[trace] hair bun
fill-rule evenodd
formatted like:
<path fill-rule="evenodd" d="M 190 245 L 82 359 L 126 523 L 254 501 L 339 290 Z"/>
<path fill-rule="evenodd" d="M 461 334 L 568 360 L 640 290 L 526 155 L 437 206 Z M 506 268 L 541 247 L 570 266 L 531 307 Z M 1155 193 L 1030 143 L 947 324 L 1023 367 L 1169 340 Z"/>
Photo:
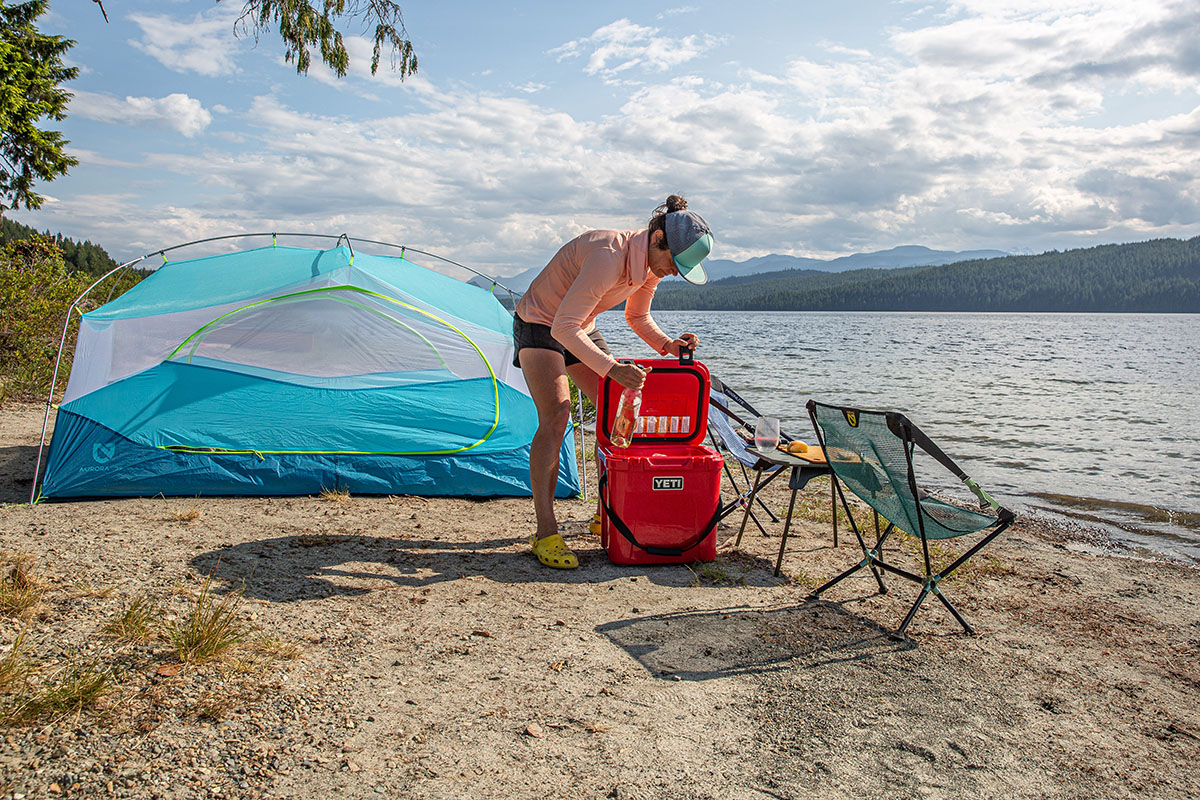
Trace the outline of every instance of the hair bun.
<path fill-rule="evenodd" d="M 671 195 L 666 200 L 663 205 L 668 213 L 672 213 L 688 209 L 687 201 L 683 197 L 676 195 Z"/>

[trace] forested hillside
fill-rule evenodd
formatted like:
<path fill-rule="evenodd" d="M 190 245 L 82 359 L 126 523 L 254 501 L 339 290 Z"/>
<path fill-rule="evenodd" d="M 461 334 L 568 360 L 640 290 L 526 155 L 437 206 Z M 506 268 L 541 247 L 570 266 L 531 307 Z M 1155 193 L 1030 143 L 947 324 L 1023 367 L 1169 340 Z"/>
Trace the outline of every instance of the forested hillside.
<path fill-rule="evenodd" d="M 654 300 L 655 309 L 812 310 L 1153 312 L 1200 312 L 1200 236 L 1186 241 L 1168 239 L 1057 252 L 962 262 L 945 266 L 879 270 L 862 270 L 831 274 L 802 270 L 779 272 L 718 281 L 705 286 L 661 285 Z"/>
<path fill-rule="evenodd" d="M 62 254 L 63 260 L 69 269 L 97 277 L 118 266 L 103 248 L 88 241 L 80 243 L 58 234 L 52 234 L 47 231 L 44 235 L 54 240 Z M 6 218 L 0 218 L 0 245 L 13 241 L 28 239 L 39 232 L 35 229 Z"/>

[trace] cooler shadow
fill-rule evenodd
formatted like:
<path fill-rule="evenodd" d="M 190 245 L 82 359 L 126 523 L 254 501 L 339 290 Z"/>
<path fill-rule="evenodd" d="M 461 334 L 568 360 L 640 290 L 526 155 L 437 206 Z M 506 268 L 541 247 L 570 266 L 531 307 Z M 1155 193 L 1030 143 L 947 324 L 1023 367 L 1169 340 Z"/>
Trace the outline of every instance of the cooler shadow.
<path fill-rule="evenodd" d="M 767 673 L 783 669 L 789 663 L 803 658 L 809 668 L 826 664 L 869 659 L 884 653 L 910 649 L 916 644 L 891 638 L 888 631 L 874 622 L 846 611 L 841 605 L 812 600 L 796 607 L 766 610 L 743 607 L 656 615 L 606 623 L 595 628 L 637 660 L 649 673 L 665 678 L 698 681 L 743 674 Z"/>
<path fill-rule="evenodd" d="M 246 597 L 274 602 L 291 602 L 335 596 L 360 596 L 387 586 L 420 588 L 466 576 L 481 576 L 502 583 L 544 583 L 583 584 L 628 579 L 646 580 L 657 585 L 688 587 L 701 581 L 703 565 L 619 566 L 610 564 L 595 540 L 583 546 L 573 542 L 580 559 L 579 570 L 553 570 L 541 565 L 530 555 L 525 537 L 515 537 L 451 542 L 429 537 L 417 538 L 314 534 L 248 541 L 198 554 L 191 559 L 191 567 L 203 575 L 211 575 L 222 590 L 241 590 Z M 776 585 L 766 564 L 748 563 L 737 585 Z"/>

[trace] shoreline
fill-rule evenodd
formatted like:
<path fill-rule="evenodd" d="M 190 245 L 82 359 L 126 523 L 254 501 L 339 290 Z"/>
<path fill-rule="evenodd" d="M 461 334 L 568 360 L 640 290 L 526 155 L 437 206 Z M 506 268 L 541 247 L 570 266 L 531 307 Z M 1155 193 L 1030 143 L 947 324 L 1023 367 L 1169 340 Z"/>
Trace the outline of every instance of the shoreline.
<path fill-rule="evenodd" d="M 74 660 L 113 666 L 112 689 L 94 708 L 5 729 L 0 737 L 0 795 L 163 797 L 468 797 L 725 798 L 1010 797 L 1029 798 L 1190 797 L 1200 793 L 1194 762 L 1200 755 L 1200 606 L 1196 566 L 1122 553 L 1100 532 L 1023 518 L 973 560 L 945 590 L 980 634 L 965 637 L 937 603 L 923 606 L 903 643 L 887 637 L 914 598 L 915 587 L 892 581 L 887 596 L 856 576 L 815 602 L 804 601 L 812 586 L 855 562 L 857 547 L 844 526 L 840 548 L 831 546 L 828 484 L 801 492 L 781 580 L 772 576 L 781 524 L 767 538 L 751 527 L 734 550 L 739 514 L 720 525 L 718 560 L 709 565 L 613 567 L 586 530 L 592 506 L 580 500 L 558 501 L 564 536 L 580 555 L 581 569 L 566 573 L 542 568 L 527 551 L 533 516 L 529 500 L 400 497 L 144 498 L 0 508 L 6 576 L 18 552 L 45 589 L 38 609 L 25 617 L 0 617 L 0 656 L 27 625 L 27 646 L 45 681 Z M 137 645 L 115 640 L 104 627 L 137 597 L 153 598 L 165 623 L 186 618 L 209 579 L 216 598 L 238 598 L 237 614 L 260 637 L 209 663 L 185 666 L 162 635 Z M 0 482 L 7 493 L 23 467 L 25 497 L 42 411 L 7 407 L 0 416 Z M 776 512 L 786 510 L 787 491 L 773 486 L 765 499 Z"/>

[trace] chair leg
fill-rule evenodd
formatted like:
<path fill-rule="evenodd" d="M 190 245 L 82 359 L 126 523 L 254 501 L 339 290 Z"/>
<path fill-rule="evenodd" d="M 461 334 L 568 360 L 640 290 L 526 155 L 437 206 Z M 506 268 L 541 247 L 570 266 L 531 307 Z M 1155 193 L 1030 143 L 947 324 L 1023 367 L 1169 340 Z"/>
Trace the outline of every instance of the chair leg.
<path fill-rule="evenodd" d="M 842 573 L 828 581 L 810 594 L 807 599 L 811 600 L 818 599 L 821 594 L 836 584 L 868 565 L 868 559 L 864 558 L 862 561 L 846 570 Z"/>
<path fill-rule="evenodd" d="M 762 475 L 762 470 L 756 470 L 754 485 L 747 503 L 745 513 L 734 544 L 735 547 L 740 546 L 740 543 L 757 494 Z"/>
<path fill-rule="evenodd" d="M 785 524 L 781 539 L 780 548 L 774 573 L 777 578 L 780 575 L 782 562 L 792 519 L 797 490 L 792 490 Z"/>
<path fill-rule="evenodd" d="M 960 624 L 964 629 L 967 634 L 974 634 L 975 632 L 949 600 L 941 591 L 938 587 L 934 586 L 932 591 L 935 595 Z"/>
<path fill-rule="evenodd" d="M 906 629 L 912 621 L 921 605 L 929 592 L 928 586 L 924 586 L 918 598 L 907 614 L 902 623 L 895 633 L 896 636 L 904 638 L 904 633 Z"/>
<path fill-rule="evenodd" d="M 831 489 L 831 507 L 832 513 L 833 543 L 836 549 L 838 546 L 837 501 L 837 488 L 831 471 L 830 475 Z"/>

